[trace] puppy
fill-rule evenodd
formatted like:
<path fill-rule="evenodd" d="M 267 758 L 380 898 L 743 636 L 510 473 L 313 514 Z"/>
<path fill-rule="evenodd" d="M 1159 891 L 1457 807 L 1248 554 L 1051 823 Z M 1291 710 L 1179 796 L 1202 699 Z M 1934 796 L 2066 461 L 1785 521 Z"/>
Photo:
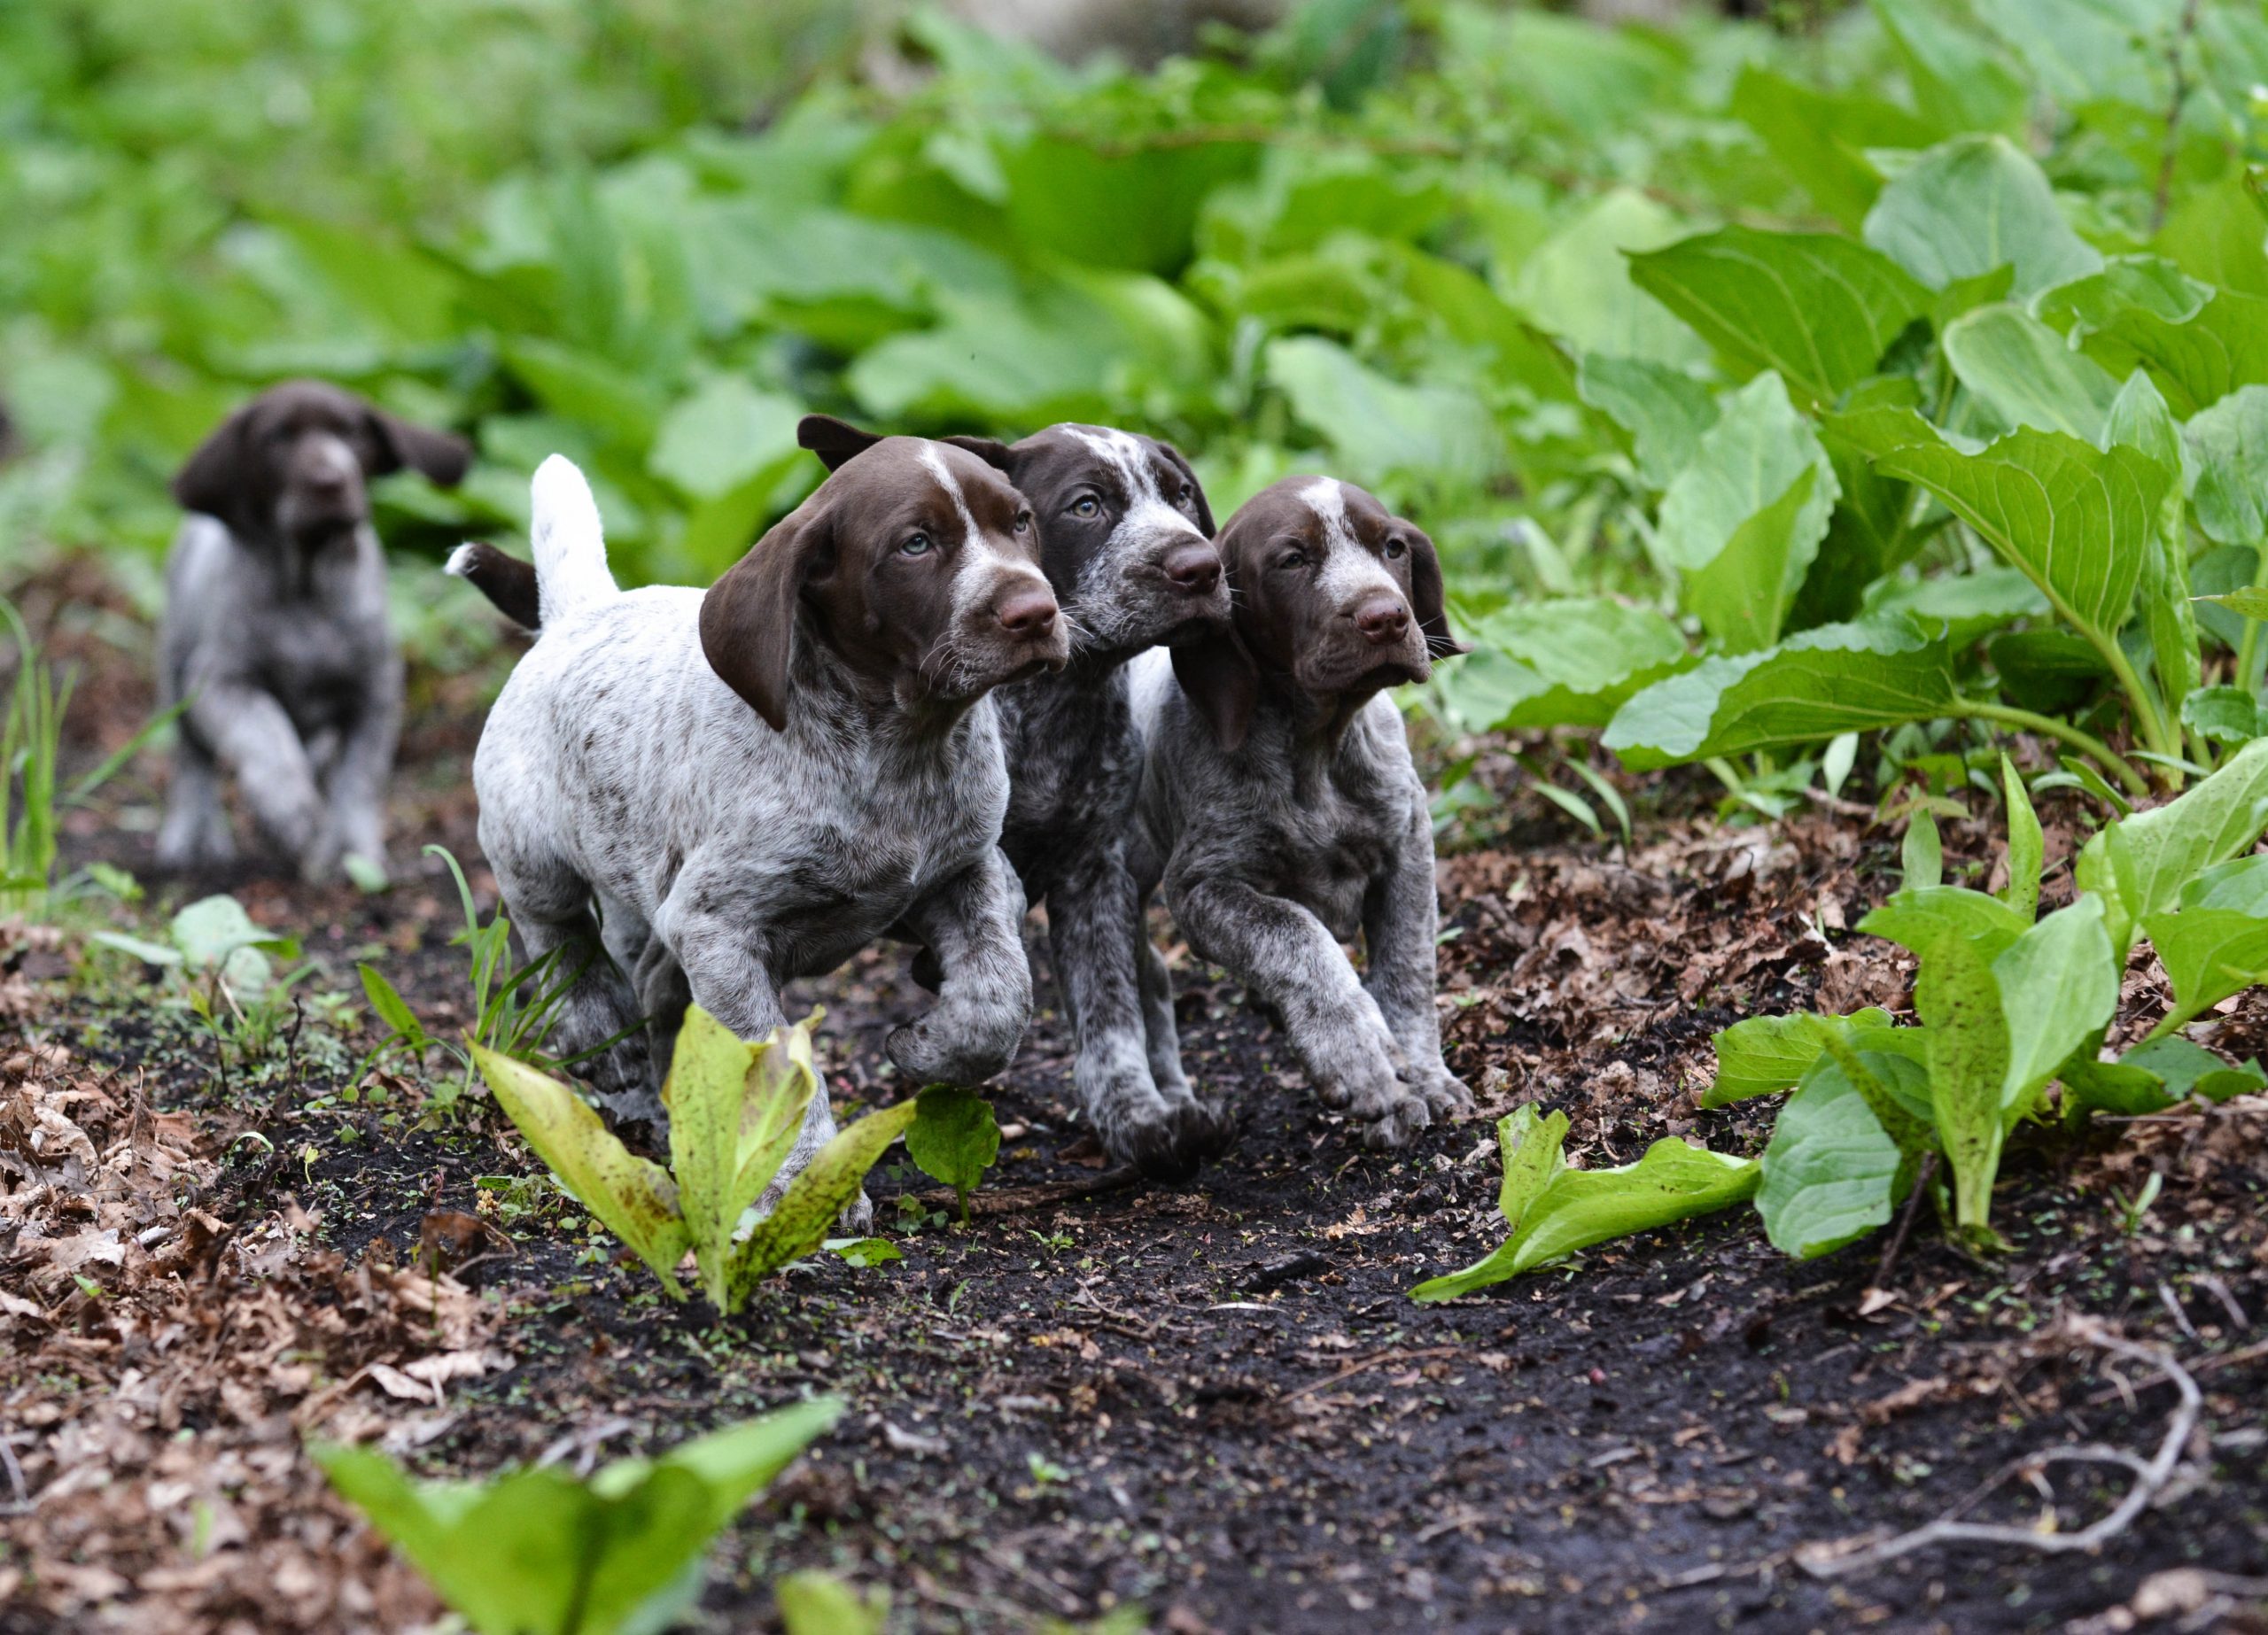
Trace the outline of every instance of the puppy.
<path fill-rule="evenodd" d="M 1163 994 L 1164 968 L 1142 931 L 1141 905 L 1125 856 L 1141 777 L 1142 748 L 1130 708 L 1126 662 L 1150 647 L 1227 630 L 1228 602 L 1208 507 L 1191 467 L 1170 445 L 1113 429 L 1059 423 L 1012 446 L 977 437 L 945 439 L 992 464 L 1028 498 L 1037 517 L 1045 568 L 1070 630 L 1071 660 L 1063 671 L 1005 689 L 998 695 L 1012 787 L 1001 844 L 1031 903 L 1046 902 L 1051 953 L 1078 1046 L 1074 1078 L 1086 1116 L 1108 1154 L 1156 1179 L 1184 1180 L 1223 1144 L 1229 1127 L 1193 1095 L 1176 1052 L 1150 1051 L 1141 1007 L 1145 984 Z M 809 416 L 801 423 L 800 440 L 838 471 L 881 439 L 827 416 Z"/>
<path fill-rule="evenodd" d="M 224 862 L 236 854 L 221 780 L 232 774 L 264 841 L 314 878 L 352 854 L 384 868 L 384 797 L 398 732 L 403 669 L 386 617 L 384 560 L 370 521 L 366 480 L 408 467 L 445 486 L 462 480 L 470 453 L 462 439 L 412 425 L 323 382 L 296 381 L 272 388 L 231 415 L 191 456 L 172 482 L 172 494 L 189 513 L 167 562 L 167 605 L 158 639 L 161 701 L 187 700 L 157 851 L 161 866 L 179 868 Z"/>
<path fill-rule="evenodd" d="M 1324 1104 L 1361 1120 L 1370 1146 L 1397 1149 L 1436 1117 L 1468 1114 L 1472 1097 L 1442 1062 L 1433 1003 L 1436 909 L 1429 807 L 1387 687 L 1427 678 L 1433 658 L 1461 651 L 1444 622 L 1442 580 L 1433 542 L 1362 490 L 1325 477 L 1279 481 L 1239 508 L 1217 539 L 1235 607 L 1231 629 L 1137 661 L 1133 709 L 1147 749 L 1132 866 L 1143 899 L 1158 885 L 1191 949 L 1230 972 L 1279 1018 L 1294 1055 Z M 1170 996 L 1161 981 L 1144 994 L 1152 1059 L 1178 1056 Z M 1359 980 L 1340 946 L 1361 933 L 1367 969 Z"/>
<path fill-rule="evenodd" d="M 995 844 L 1009 794 L 991 687 L 1064 663 L 1068 648 L 1028 505 L 992 468 L 966 452 L 915 438 L 889 438 L 823 484 L 708 591 L 662 586 L 620 593 L 608 570 L 596 508 L 579 470 L 555 455 L 536 473 L 532 526 L 541 632 L 493 707 L 474 760 L 480 841 L 531 959 L 555 949 L 571 978 L 557 1035 L 563 1055 L 592 1048 L 645 1016 L 655 1044 L 633 1034 L 599 1058 L 592 1077 L 617 1116 L 660 1118 L 656 1091 L 686 1004 L 697 1001 L 742 1038 L 757 1038 L 785 1019 L 779 990 L 790 979 L 828 971 L 874 937 L 904 924 L 938 952 L 944 972 L 939 1003 L 888 1040 L 888 1052 L 913 1082 L 979 1083 L 1006 1068 L 1028 1020 L 1030 981 L 1017 933 L 1023 901 Z M 835 1129 L 825 1096 L 818 1097 L 766 1206 Z"/>

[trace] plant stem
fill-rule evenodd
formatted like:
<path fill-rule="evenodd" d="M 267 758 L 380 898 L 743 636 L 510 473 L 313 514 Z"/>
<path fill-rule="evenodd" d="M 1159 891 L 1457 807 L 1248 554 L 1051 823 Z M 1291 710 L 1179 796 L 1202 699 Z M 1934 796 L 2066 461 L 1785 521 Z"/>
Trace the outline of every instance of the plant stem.
<path fill-rule="evenodd" d="M 2233 677 L 2234 684 L 2249 694 L 2256 694 L 2259 685 L 2259 644 L 2260 621 L 2248 617 L 2244 622 L 2235 660 Z M 2256 543 L 2256 571 L 2253 588 L 2268 588 L 2268 537 Z"/>
<path fill-rule="evenodd" d="M 2149 786 L 2134 767 L 2100 740 L 2077 727 L 2054 718 L 2011 706 L 1971 700 L 1957 701 L 1950 714 L 1997 721 L 2058 740 L 2096 760 L 2136 799 L 2148 798 Z"/>

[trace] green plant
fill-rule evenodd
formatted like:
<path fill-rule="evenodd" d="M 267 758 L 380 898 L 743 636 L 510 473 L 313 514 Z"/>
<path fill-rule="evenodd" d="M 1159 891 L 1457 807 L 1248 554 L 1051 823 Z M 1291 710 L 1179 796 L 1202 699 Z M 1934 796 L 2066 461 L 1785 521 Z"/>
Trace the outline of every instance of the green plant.
<path fill-rule="evenodd" d="M 998 1125 L 989 1103 L 971 1090 L 939 1084 L 924 1089 L 918 1096 L 919 1118 L 906 1131 L 907 1154 L 926 1174 L 955 1190 L 961 1222 L 969 1220 L 968 1198 L 998 1156 L 1000 1138 Z"/>
<path fill-rule="evenodd" d="M 179 705 L 150 720 L 124 744 L 66 790 L 58 784 L 62 725 L 75 680 L 69 675 L 58 681 L 12 602 L 0 597 L 0 616 L 17 647 L 17 664 L 4 710 L 0 710 L 0 914 L 45 915 L 55 907 L 97 889 L 124 899 L 139 894 L 129 878 L 109 865 L 95 864 L 55 880 L 58 812 L 82 805 L 179 713 Z"/>
<path fill-rule="evenodd" d="M 183 1001 L 223 1047 L 233 1042 L 247 1058 L 266 1051 L 289 1012 L 289 991 L 315 969 L 310 963 L 278 976 L 270 958 L 297 959 L 300 949 L 296 939 L 257 926 L 233 897 L 218 894 L 195 902 L 178 910 L 168 924 L 168 941 L 160 942 L 113 932 L 95 933 L 92 941 L 178 975 Z"/>
<path fill-rule="evenodd" d="M 2043 918 L 2037 914 L 2045 847 L 2040 829 L 2013 765 L 2003 765 L 2009 820 L 2009 886 L 2000 896 L 1922 879 L 1908 884 L 1860 921 L 1859 930 L 1895 941 L 1919 957 L 1915 1027 L 1897 1027 L 1884 1012 L 1752 1019 L 1715 1035 L 1720 1076 L 1704 1103 L 1712 1107 L 1793 1087 L 1764 1155 L 1757 1205 L 1774 1244 L 1798 1257 L 1828 1253 L 1886 1222 L 1932 1153 L 1949 1171 L 1953 1222 L 1973 1244 L 1992 1245 L 1991 1200 L 2004 1144 L 2020 1124 L 2050 1115 L 2049 1086 L 2062 1083 L 2063 1116 L 2158 1111 L 2196 1095 L 2219 1100 L 2268 1082 L 2256 1064 L 2235 1068 L 2177 1031 L 2210 1005 L 2268 975 L 2268 856 L 2246 856 L 2268 825 L 2268 740 L 2260 740 L 2172 802 L 2104 826 L 2074 860 L 2078 899 Z M 2171 980 L 2175 1002 L 2148 1039 L 2112 1062 L 2101 1059 L 2129 949 L 2148 934 Z"/>
<path fill-rule="evenodd" d="M 1485 1259 L 1461 1271 L 1425 1281 L 1410 1291 L 1421 1303 L 1445 1300 L 1502 1282 L 1607 1239 L 1654 1228 L 1744 1201 L 1759 1182 L 1756 1162 L 1720 1155 L 1671 1137 L 1658 1141 L 1634 1164 L 1602 1170 L 1569 1168 L 1561 1151 L 1569 1120 L 1563 1112 L 1542 1117 L 1531 1104 L 1500 1120 L 1497 1131 L 1503 1166 L 1497 1206 L 1511 1231 L 1503 1244 Z"/>
<path fill-rule="evenodd" d="M 670 1167 L 631 1153 L 567 1084 L 477 1042 L 468 1048 L 498 1103 L 563 1185 L 653 1270 L 672 1298 L 684 1298 L 676 1267 L 689 1250 L 695 1259 L 701 1289 L 721 1315 L 737 1312 L 763 1277 L 822 1245 L 836 1216 L 857 1197 L 864 1176 L 883 1151 L 916 1120 L 918 1103 L 911 1101 L 866 1115 L 838 1133 L 791 1182 L 770 1213 L 750 1224 L 744 1217 L 775 1177 L 796 1140 L 812 1096 L 826 1093 L 812 1058 L 812 1019 L 777 1029 L 765 1041 L 746 1044 L 701 1008 L 693 1006 L 679 1035 L 663 1097 L 670 1115 Z"/>
<path fill-rule="evenodd" d="M 376 1450 L 336 1444 L 311 1445 L 308 1453 L 340 1493 L 359 1507 L 481 1635 L 615 1635 L 663 1631 L 699 1598 L 703 1554 L 710 1539 L 840 1415 L 842 1403 L 820 1398 L 681 1444 L 664 1456 L 618 1460 L 584 1480 L 554 1466 L 524 1468 L 483 1481 L 411 1479 Z"/>

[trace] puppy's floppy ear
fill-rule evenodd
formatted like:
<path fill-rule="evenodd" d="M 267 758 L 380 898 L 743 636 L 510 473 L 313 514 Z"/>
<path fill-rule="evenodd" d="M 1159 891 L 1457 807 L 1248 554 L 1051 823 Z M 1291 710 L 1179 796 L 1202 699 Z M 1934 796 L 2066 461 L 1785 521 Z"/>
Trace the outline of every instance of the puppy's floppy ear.
<path fill-rule="evenodd" d="M 798 422 L 798 446 L 818 454 L 829 472 L 838 469 L 849 460 L 883 439 L 881 434 L 870 432 L 830 415 L 809 415 Z"/>
<path fill-rule="evenodd" d="M 1451 633 L 1446 617 L 1443 578 L 1436 548 L 1427 535 L 1413 527 L 1409 530 L 1411 536 L 1410 569 L 1413 610 L 1425 639 L 1429 657 L 1439 659 L 1457 655 L 1471 650 Z"/>
<path fill-rule="evenodd" d="M 248 404 L 231 413 L 198 446 L 174 477 L 169 486 L 172 495 L 185 510 L 214 516 L 239 528 L 247 497 L 243 491 L 249 474 L 247 430 L 252 406 Z"/>
<path fill-rule="evenodd" d="M 366 475 L 371 477 L 388 475 L 406 468 L 414 469 L 439 486 L 454 487 L 463 478 L 470 464 L 471 448 L 463 438 L 415 424 L 374 407 L 365 407 L 378 459 Z"/>
<path fill-rule="evenodd" d="M 713 670 L 776 731 L 786 731 L 791 647 L 803 585 L 815 561 L 833 546 L 833 521 L 828 510 L 805 506 L 775 525 L 704 594 L 698 618 L 703 651 Z"/>
<path fill-rule="evenodd" d="M 1010 446 L 994 438 L 957 434 L 947 436 L 937 440 L 971 453 L 994 468 L 1013 477 L 1014 453 Z"/>
<path fill-rule="evenodd" d="M 1178 449 L 1170 444 L 1160 440 L 1157 445 L 1171 463 L 1185 476 L 1192 485 L 1197 515 L 1196 521 L 1202 532 L 1209 539 L 1216 533 L 1216 527 L 1201 484 L 1190 463 Z"/>
<path fill-rule="evenodd" d="M 1243 746 L 1258 699 L 1259 678 L 1257 665 L 1232 627 L 1224 632 L 1210 633 L 1169 648 L 1175 678 L 1224 751 L 1235 752 Z"/>

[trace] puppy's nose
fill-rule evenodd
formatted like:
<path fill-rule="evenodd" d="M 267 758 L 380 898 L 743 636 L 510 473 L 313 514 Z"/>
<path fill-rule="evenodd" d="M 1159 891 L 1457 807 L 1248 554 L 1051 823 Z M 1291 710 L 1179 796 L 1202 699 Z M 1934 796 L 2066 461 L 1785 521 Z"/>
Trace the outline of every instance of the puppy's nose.
<path fill-rule="evenodd" d="M 1407 630 L 1410 621 L 1409 610 L 1397 597 L 1378 596 L 1367 600 L 1359 605 L 1351 615 L 1357 628 L 1367 641 L 1374 645 L 1385 645 L 1400 639 Z"/>
<path fill-rule="evenodd" d="M 342 496 L 347 492 L 349 482 L 346 473 L 333 469 L 322 469 L 312 473 L 305 479 L 309 491 L 320 496 L 333 498 Z"/>
<path fill-rule="evenodd" d="M 1008 593 L 994 605 L 995 616 L 1006 630 L 1021 636 L 1042 636 L 1051 630 L 1058 616 L 1058 606 L 1051 593 L 1041 587 L 1021 587 Z"/>
<path fill-rule="evenodd" d="M 1194 597 L 1208 594 L 1220 581 L 1221 563 L 1217 549 L 1208 542 L 1192 541 L 1175 547 L 1165 555 L 1161 567 L 1166 577 L 1178 593 Z"/>

